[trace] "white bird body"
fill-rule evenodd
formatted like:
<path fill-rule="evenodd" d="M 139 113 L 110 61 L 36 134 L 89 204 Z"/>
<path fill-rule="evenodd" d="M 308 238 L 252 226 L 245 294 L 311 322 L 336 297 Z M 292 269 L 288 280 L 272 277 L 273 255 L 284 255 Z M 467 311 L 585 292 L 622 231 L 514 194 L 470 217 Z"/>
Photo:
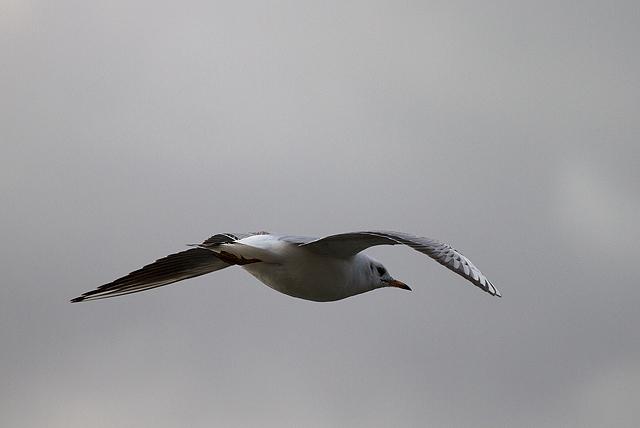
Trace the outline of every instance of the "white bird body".
<path fill-rule="evenodd" d="M 487 278 L 464 256 L 448 245 L 428 238 L 421 238 L 398 232 L 368 231 L 333 235 L 322 238 L 312 238 L 276 235 L 263 232 L 245 235 L 241 237 L 231 234 L 217 234 L 189 250 L 170 255 L 114 281 L 75 298 L 72 302 L 98 299 L 142 291 L 215 271 L 233 265 L 238 265 L 269 287 L 287 295 L 307 300 L 322 302 L 339 300 L 379 288 L 392 287 L 410 290 L 408 286 L 392 277 L 381 263 L 361 252 L 370 246 L 404 244 L 429 256 L 492 295 L 500 296 L 499 292 Z"/>
<path fill-rule="evenodd" d="M 368 267 L 370 258 L 363 254 L 358 254 L 347 259 L 338 258 L 316 254 L 305 249 L 294 245 L 285 243 L 282 249 L 282 257 L 279 263 L 252 263 L 241 267 L 268 286 L 282 293 L 302 299 L 321 302 L 338 300 L 372 290 Z M 243 247 L 237 249 L 237 254 L 243 256 Z M 225 248 L 235 244 L 224 244 Z"/>

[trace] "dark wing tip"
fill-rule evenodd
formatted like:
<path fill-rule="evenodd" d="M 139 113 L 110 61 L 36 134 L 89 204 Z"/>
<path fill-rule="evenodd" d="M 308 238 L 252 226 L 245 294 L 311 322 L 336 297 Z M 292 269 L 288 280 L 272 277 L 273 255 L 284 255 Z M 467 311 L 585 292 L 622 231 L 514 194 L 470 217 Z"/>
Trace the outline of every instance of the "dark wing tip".
<path fill-rule="evenodd" d="M 90 297 L 95 294 L 101 293 L 101 289 L 97 289 L 84 293 L 77 297 L 70 300 L 71 303 L 76 303 L 91 300 Z"/>
<path fill-rule="evenodd" d="M 500 297 L 501 299 L 502 295 L 501 293 L 494 285 L 494 284 L 485 277 L 486 285 L 482 287 L 484 291 L 488 292 L 489 294 L 493 296 Z"/>
<path fill-rule="evenodd" d="M 70 300 L 71 303 L 75 303 L 93 300 L 98 299 L 103 297 L 96 297 L 94 296 L 104 292 L 108 292 L 107 288 L 114 283 L 106 284 L 101 286 L 96 289 L 86 292 L 79 296 Z"/>
<path fill-rule="evenodd" d="M 502 296 L 501 292 L 496 289 L 497 290 L 490 291 L 492 290 L 484 290 L 486 291 L 492 296 L 499 297 L 497 298 L 502 298 Z"/>

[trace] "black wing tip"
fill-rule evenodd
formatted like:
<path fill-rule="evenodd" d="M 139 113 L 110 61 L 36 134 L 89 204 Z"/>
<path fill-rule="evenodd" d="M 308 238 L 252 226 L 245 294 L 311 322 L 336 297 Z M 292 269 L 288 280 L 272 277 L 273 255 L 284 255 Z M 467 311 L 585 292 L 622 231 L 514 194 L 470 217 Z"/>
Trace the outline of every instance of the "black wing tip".
<path fill-rule="evenodd" d="M 77 297 L 70 300 L 71 303 L 75 303 L 82 302 L 95 299 L 95 297 L 91 297 L 102 292 L 102 287 L 98 287 L 100 288 L 84 293 Z"/>
<path fill-rule="evenodd" d="M 486 291 L 491 295 L 497 297 L 502 298 L 502 294 L 501 293 L 491 282 L 487 280 L 489 287 L 486 289 L 484 290 Z"/>

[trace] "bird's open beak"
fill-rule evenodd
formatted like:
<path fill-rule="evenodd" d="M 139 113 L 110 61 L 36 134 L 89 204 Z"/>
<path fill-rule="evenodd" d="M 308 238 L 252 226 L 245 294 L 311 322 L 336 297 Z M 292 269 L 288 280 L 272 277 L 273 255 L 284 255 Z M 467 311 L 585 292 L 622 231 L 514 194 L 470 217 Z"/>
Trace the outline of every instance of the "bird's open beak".
<path fill-rule="evenodd" d="M 412 290 L 409 286 L 402 282 L 394 279 L 390 280 L 384 280 L 388 285 L 389 287 L 393 287 L 400 288 L 405 290 L 412 291 Z"/>

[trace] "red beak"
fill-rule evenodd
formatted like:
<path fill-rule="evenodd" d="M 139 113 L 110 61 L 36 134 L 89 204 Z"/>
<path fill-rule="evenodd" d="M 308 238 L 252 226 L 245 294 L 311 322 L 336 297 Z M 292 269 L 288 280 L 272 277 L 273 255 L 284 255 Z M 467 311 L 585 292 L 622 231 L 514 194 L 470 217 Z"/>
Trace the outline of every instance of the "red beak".
<path fill-rule="evenodd" d="M 402 282 L 394 279 L 390 280 L 385 280 L 389 287 L 393 287 L 400 288 L 405 290 L 412 291 L 412 290 L 409 286 Z"/>

